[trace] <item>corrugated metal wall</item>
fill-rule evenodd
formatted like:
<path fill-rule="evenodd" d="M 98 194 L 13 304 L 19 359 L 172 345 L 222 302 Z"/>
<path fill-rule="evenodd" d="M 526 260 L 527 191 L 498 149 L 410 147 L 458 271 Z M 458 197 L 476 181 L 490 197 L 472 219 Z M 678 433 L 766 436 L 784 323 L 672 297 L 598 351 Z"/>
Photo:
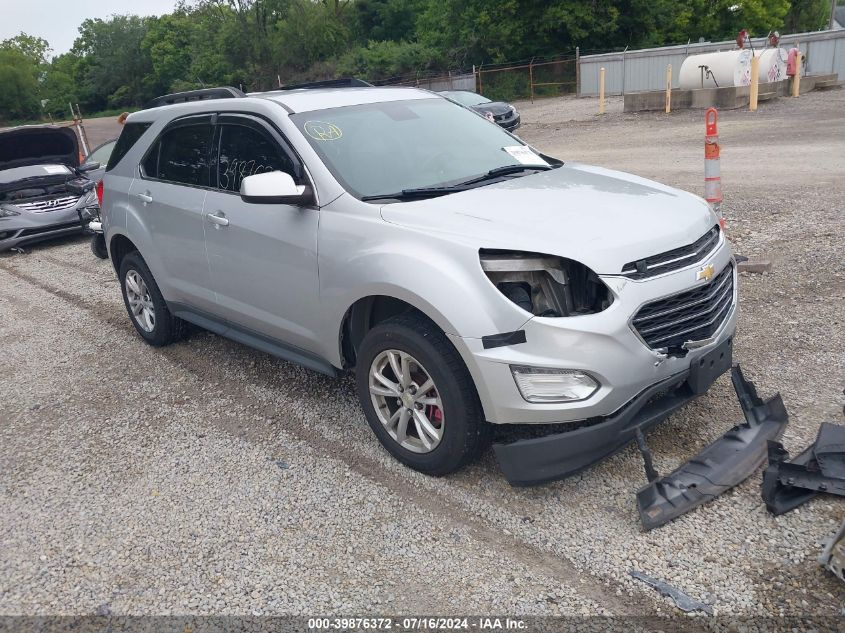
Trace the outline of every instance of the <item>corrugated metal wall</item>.
<path fill-rule="evenodd" d="M 461 90 L 476 91 L 476 79 L 475 74 L 470 73 L 462 75 L 453 75 L 449 77 L 443 77 L 432 79 L 419 80 L 416 84 L 418 87 L 429 89 L 434 91 L 451 90 Z"/>
<path fill-rule="evenodd" d="M 673 87 L 678 87 L 678 74 L 682 63 L 688 55 L 734 49 L 737 43 L 731 41 L 714 43 L 693 43 L 686 45 L 584 56 L 580 57 L 580 83 L 579 96 L 598 96 L 600 67 L 604 67 L 606 71 L 605 90 L 607 95 L 619 95 L 628 92 L 659 90 L 665 88 L 666 66 L 671 63 L 673 72 Z M 780 41 L 781 48 L 792 48 L 797 42 L 806 58 L 806 74 L 825 74 L 838 73 L 840 80 L 845 80 L 845 29 L 783 36 Z M 765 38 L 753 39 L 754 49 L 766 46 Z"/>

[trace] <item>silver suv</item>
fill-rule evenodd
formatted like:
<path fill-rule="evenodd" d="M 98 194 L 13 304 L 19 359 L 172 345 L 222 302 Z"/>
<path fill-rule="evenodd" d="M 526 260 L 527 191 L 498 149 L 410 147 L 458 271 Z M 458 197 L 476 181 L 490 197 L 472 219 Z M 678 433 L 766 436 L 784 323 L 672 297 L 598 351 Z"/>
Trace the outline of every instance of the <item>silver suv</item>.
<path fill-rule="evenodd" d="M 233 89 L 170 96 L 129 117 L 106 169 L 103 199 L 105 237 L 133 325 L 147 342 L 158 347 L 181 338 L 188 322 L 330 376 L 354 369 L 359 398 L 368 422 L 382 445 L 404 464 L 427 474 L 442 475 L 466 465 L 497 433 L 495 452 L 508 481 L 521 486 L 567 476 L 620 449 L 642 431 L 703 392 L 729 367 L 736 316 L 736 273 L 731 251 L 713 211 L 697 196 L 623 173 L 559 160 L 543 155 L 478 114 L 433 93 L 411 88 L 321 87 L 244 95 Z"/>

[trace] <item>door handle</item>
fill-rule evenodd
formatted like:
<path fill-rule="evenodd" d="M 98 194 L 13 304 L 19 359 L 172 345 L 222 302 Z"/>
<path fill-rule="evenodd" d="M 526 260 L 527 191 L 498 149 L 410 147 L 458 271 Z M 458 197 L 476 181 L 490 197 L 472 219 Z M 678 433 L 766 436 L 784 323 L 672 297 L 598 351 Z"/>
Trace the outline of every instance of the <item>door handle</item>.
<path fill-rule="evenodd" d="M 138 193 L 137 196 L 145 205 L 150 203 L 153 201 L 153 197 L 151 195 L 143 193 Z"/>
<path fill-rule="evenodd" d="M 222 212 L 216 212 L 220 215 L 214 214 L 210 214 L 206 216 L 209 221 L 216 225 L 216 228 L 228 226 L 229 225 L 229 221 Z"/>

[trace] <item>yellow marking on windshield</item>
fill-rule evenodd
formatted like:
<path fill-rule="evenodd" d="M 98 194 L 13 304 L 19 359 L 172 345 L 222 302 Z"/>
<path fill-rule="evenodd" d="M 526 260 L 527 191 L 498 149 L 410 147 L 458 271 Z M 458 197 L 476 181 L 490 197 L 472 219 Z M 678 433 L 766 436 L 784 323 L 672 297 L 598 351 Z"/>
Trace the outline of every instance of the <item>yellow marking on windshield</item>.
<path fill-rule="evenodd" d="M 332 123 L 328 123 L 317 121 L 307 121 L 304 126 L 304 130 L 308 135 L 316 140 L 323 141 L 330 141 L 342 138 L 342 130 L 336 125 Z"/>

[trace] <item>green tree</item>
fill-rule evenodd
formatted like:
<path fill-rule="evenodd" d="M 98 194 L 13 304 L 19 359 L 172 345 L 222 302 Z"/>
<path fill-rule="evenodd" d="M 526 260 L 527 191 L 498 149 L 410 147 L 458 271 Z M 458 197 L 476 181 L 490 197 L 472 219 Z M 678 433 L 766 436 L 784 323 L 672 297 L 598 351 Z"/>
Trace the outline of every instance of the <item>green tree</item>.
<path fill-rule="evenodd" d="M 149 19 L 131 15 L 114 15 L 107 20 L 97 19 L 86 19 L 79 28 L 80 35 L 73 44 L 72 53 L 81 58 L 79 67 L 80 97 L 88 109 L 98 110 L 139 104 L 153 95 L 156 86 L 150 85 L 152 63 L 148 52 L 140 46 L 147 31 Z"/>
<path fill-rule="evenodd" d="M 38 85 L 31 58 L 14 48 L 0 46 L 0 84 L 3 88 L 0 92 L 0 120 L 7 121 L 14 119 L 36 117 L 40 112 L 40 105 L 38 99 Z"/>
<path fill-rule="evenodd" d="M 792 0 L 790 9 L 785 19 L 785 31 L 791 33 L 796 33 L 827 29 L 829 25 L 830 13 L 830 3 L 826 0 Z"/>

